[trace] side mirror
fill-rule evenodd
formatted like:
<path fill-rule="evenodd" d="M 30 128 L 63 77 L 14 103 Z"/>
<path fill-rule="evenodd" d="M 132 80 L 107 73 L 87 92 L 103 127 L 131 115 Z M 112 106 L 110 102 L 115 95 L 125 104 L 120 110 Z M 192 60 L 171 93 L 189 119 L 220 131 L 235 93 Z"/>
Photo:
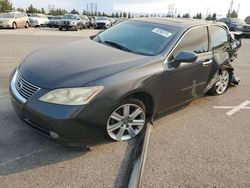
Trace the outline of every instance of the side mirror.
<path fill-rule="evenodd" d="M 181 51 L 175 58 L 173 62 L 173 67 L 177 68 L 178 67 L 179 67 L 181 63 L 192 63 L 196 61 L 198 57 L 199 56 L 195 53 L 191 51 Z"/>
<path fill-rule="evenodd" d="M 77 18 L 78 22 L 80 19 L 81 18 Z"/>

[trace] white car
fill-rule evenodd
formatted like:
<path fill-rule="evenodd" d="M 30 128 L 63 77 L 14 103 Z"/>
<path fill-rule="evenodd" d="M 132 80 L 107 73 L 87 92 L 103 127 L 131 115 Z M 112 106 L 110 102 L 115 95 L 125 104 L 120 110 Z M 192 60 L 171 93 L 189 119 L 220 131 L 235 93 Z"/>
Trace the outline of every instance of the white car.
<path fill-rule="evenodd" d="M 23 27 L 28 28 L 29 26 L 29 20 L 27 14 L 22 12 L 6 12 L 8 13 L 4 13 L 0 14 L 0 28 L 12 28 L 14 29 Z"/>
<path fill-rule="evenodd" d="M 47 16 L 43 14 L 29 14 L 29 16 L 30 26 L 33 27 L 47 26 L 49 22 L 49 20 Z"/>
<path fill-rule="evenodd" d="M 93 26 L 97 29 L 103 29 L 106 28 L 104 29 L 111 27 L 112 25 L 112 23 L 108 17 L 97 17 L 95 21 L 95 26 Z"/>

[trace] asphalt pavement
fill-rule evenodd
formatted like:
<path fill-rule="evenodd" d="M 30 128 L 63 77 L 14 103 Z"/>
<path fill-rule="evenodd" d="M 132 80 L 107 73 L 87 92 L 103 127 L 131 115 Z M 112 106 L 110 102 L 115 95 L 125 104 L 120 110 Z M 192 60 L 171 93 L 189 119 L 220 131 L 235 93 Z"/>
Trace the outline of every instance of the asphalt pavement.
<path fill-rule="evenodd" d="M 239 52 L 239 58 L 233 63 L 236 75 L 240 76 L 241 81 L 239 86 L 230 88 L 223 96 L 206 96 L 194 101 L 186 107 L 174 113 L 162 117 L 155 121 L 152 131 L 148 151 L 148 155 L 142 180 L 142 187 L 227 187 L 250 187 L 250 106 L 247 101 L 250 101 L 250 39 L 244 39 L 242 47 Z M 122 170 L 122 165 L 126 165 L 126 153 L 131 145 L 124 142 L 105 142 L 94 147 L 89 151 L 79 148 L 66 148 L 37 134 L 17 118 L 11 106 L 8 91 L 8 76 L 14 67 L 18 66 L 24 57 L 35 50 L 59 43 L 80 39 L 94 34 L 99 31 L 89 30 L 74 32 L 62 32 L 45 28 L 33 29 L 24 30 L 0 30 L 0 187 L 74 187 L 113 187 L 115 181 L 115 187 L 119 187 L 119 175 Z"/>

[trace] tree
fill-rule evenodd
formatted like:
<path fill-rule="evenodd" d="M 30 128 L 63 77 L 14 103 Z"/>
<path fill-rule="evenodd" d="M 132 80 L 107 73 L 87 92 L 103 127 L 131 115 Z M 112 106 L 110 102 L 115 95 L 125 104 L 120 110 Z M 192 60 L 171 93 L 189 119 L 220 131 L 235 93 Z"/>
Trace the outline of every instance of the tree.
<path fill-rule="evenodd" d="M 229 9 L 227 16 L 229 18 L 238 18 L 238 15 L 236 11 L 234 10 L 231 12 Z"/>
<path fill-rule="evenodd" d="M 217 20 L 217 16 L 216 13 L 213 13 L 212 18 L 213 21 Z"/>
<path fill-rule="evenodd" d="M 182 18 L 190 18 L 190 17 L 189 13 L 185 13 L 187 14 L 183 14 Z"/>
<path fill-rule="evenodd" d="M 80 13 L 76 10 L 74 9 L 69 13 L 74 14 L 78 14 Z"/>
<path fill-rule="evenodd" d="M 202 14 L 201 13 L 197 13 L 196 16 L 192 17 L 195 19 L 202 19 Z"/>
<path fill-rule="evenodd" d="M 119 13 L 117 11 L 115 14 L 116 19 L 117 18 L 119 18 Z"/>
<path fill-rule="evenodd" d="M 123 17 L 122 11 L 121 13 L 120 11 L 120 16 L 118 17 Z"/>
<path fill-rule="evenodd" d="M 22 8 L 17 8 L 17 11 L 21 12 L 25 12 L 26 11 Z"/>
<path fill-rule="evenodd" d="M 127 13 L 125 11 L 123 14 L 124 19 L 125 18 L 127 17 Z"/>
<path fill-rule="evenodd" d="M 13 7 L 11 2 L 9 1 L 11 0 L 0 0 L 0 12 L 4 12 L 13 10 Z"/>
<path fill-rule="evenodd" d="M 34 8 L 32 4 L 26 9 L 26 13 L 40 13 L 42 12 L 38 9 Z"/>
<path fill-rule="evenodd" d="M 43 9 L 42 7 L 41 12 L 42 14 L 46 14 L 44 7 Z"/>
<path fill-rule="evenodd" d="M 181 17 L 179 13 L 177 17 L 180 18 Z"/>
<path fill-rule="evenodd" d="M 206 20 L 209 20 L 207 21 L 212 20 L 212 18 L 211 14 L 208 14 L 206 18 Z"/>
<path fill-rule="evenodd" d="M 115 18 L 115 14 L 113 12 L 111 16 L 113 18 Z"/>
<path fill-rule="evenodd" d="M 54 16 L 63 15 L 67 14 L 67 11 L 64 9 L 55 9 L 57 10 L 52 10 L 48 13 Z"/>
<path fill-rule="evenodd" d="M 129 11 L 128 15 L 128 19 L 132 18 L 131 17 L 131 13 Z"/>

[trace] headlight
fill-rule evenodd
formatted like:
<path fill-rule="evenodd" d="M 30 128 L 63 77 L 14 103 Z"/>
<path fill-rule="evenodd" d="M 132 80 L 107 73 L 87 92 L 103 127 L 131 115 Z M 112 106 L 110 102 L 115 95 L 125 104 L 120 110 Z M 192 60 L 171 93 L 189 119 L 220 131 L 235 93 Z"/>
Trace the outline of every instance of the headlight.
<path fill-rule="evenodd" d="M 41 97 L 39 100 L 44 102 L 57 104 L 66 105 L 82 105 L 87 104 L 105 87 L 101 86 L 94 86 L 96 87 L 92 87 L 74 88 L 67 88 L 57 89 L 50 92 Z"/>
<path fill-rule="evenodd" d="M 77 22 L 73 21 L 72 20 L 71 25 L 75 25 L 76 23 Z"/>

